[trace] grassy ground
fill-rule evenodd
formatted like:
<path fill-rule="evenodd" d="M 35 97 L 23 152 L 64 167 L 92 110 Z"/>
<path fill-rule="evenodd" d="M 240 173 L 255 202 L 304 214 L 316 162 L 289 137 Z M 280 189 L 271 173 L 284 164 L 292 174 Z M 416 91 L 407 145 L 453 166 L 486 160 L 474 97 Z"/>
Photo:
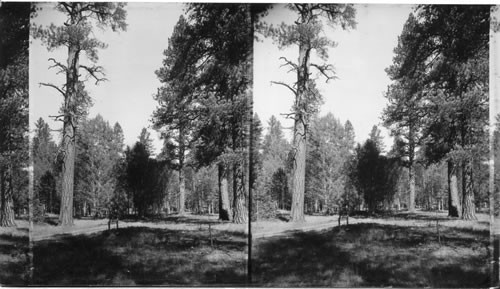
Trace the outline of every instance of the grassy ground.
<path fill-rule="evenodd" d="M 255 285 L 276 286 L 329 286 L 352 287 L 379 286 L 412 287 L 488 287 L 488 247 L 489 243 L 487 215 L 478 215 L 479 221 L 464 221 L 448 218 L 445 213 L 418 212 L 414 214 L 402 213 L 378 217 L 363 217 L 349 218 L 350 225 L 337 227 L 337 216 L 306 216 L 306 223 L 296 224 L 278 220 L 253 223 L 253 279 Z M 186 215 L 147 220 L 126 220 L 120 222 L 120 229 L 107 230 L 107 220 L 76 220 L 73 228 L 65 229 L 49 224 L 36 226 L 34 234 L 40 241 L 35 242 L 34 261 L 34 285 L 208 285 L 231 286 L 246 285 L 246 226 L 217 221 L 217 216 Z M 213 234 L 210 239 L 209 226 Z"/>
<path fill-rule="evenodd" d="M 23 220 L 16 220 L 17 227 L 7 228 L 0 228 L 0 284 L 5 285 L 12 286 L 27 285 L 28 279 L 28 258 L 27 254 L 29 249 L 28 228 L 28 222 Z"/>
<path fill-rule="evenodd" d="M 182 220 L 168 220 L 174 224 L 182 224 L 190 229 L 166 229 L 167 224 L 161 221 L 163 228 L 145 227 L 137 226 L 104 231 L 88 235 L 67 236 L 36 242 L 34 253 L 34 285 L 40 285 L 221 285 L 244 284 L 246 280 L 246 258 L 247 246 L 245 233 L 237 230 L 222 230 L 218 227 L 233 226 L 222 224 L 216 225 L 211 229 L 212 239 L 205 223 L 198 221 L 196 217 L 184 217 Z"/>
<path fill-rule="evenodd" d="M 440 226 L 439 241 L 436 227 L 427 221 L 428 226 L 412 226 L 408 223 L 396 225 L 375 223 L 358 223 L 320 231 L 302 232 L 267 238 L 261 238 L 254 241 L 253 278 L 258 285 L 275 286 L 334 286 L 347 287 L 384 286 L 407 287 L 485 287 L 489 286 L 488 248 L 489 242 L 487 230 L 477 229 L 478 225 L 467 228 Z M 395 223 L 405 221 L 404 217 L 386 221 Z M 416 218 L 412 217 L 406 221 Z"/>

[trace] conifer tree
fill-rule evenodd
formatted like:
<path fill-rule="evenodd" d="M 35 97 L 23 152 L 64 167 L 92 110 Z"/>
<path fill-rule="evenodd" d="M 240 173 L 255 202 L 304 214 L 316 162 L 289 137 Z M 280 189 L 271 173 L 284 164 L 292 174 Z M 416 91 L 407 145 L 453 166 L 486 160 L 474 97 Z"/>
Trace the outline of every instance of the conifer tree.
<path fill-rule="evenodd" d="M 95 27 L 103 28 L 110 27 L 113 31 L 126 30 L 126 12 L 124 8 L 125 4 L 116 2 L 61 2 L 56 4 L 55 9 L 60 12 L 65 14 L 66 18 L 65 22 L 60 25 L 51 24 L 47 27 L 35 27 L 34 36 L 42 40 L 49 52 L 62 47 L 68 50 L 67 64 L 60 62 L 53 58 L 48 59 L 53 64 L 49 67 L 57 69 L 58 73 L 63 73 L 66 77 L 65 86 L 59 87 L 51 83 L 40 83 L 40 85 L 53 88 L 63 96 L 63 104 L 58 115 L 53 117 L 63 122 L 63 133 L 61 150 L 63 154 L 61 207 L 59 221 L 62 226 L 73 226 L 73 200 L 76 147 L 76 132 L 80 120 L 86 113 L 91 101 L 90 97 L 85 90 L 85 81 L 80 78 L 81 73 L 87 73 L 89 78 L 93 78 L 96 84 L 105 80 L 102 67 L 94 64 L 98 61 L 98 50 L 106 47 L 105 43 L 95 38 L 93 32 Z M 86 65 L 80 62 L 80 56 L 84 52 L 92 64 Z"/>

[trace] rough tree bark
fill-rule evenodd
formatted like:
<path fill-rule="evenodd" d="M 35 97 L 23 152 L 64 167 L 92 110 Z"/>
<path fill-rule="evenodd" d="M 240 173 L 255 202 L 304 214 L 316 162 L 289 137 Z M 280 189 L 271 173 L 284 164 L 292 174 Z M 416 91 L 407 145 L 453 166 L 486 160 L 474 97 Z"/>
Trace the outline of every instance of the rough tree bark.
<path fill-rule="evenodd" d="M 449 216 L 454 217 L 461 217 L 461 207 L 458 194 L 458 185 L 456 169 L 456 165 L 452 161 L 448 161 L 448 211 Z"/>
<path fill-rule="evenodd" d="M 66 114 L 63 129 L 63 143 L 64 153 L 62 172 L 63 178 L 62 183 L 61 204 L 59 221 L 62 226 L 69 226 L 73 225 L 73 201 L 74 179 L 75 149 L 75 134 L 74 119 L 71 114 Z M 70 51 L 68 61 L 69 67 L 71 67 L 67 77 L 67 97 L 65 100 L 65 108 L 68 108 L 73 105 L 76 92 L 76 82 L 77 74 L 71 62 L 77 65 L 78 59 L 76 48 L 70 48 L 69 51 Z"/>
<path fill-rule="evenodd" d="M 462 176 L 463 196 L 462 219 L 467 220 L 476 220 L 477 218 L 475 212 L 474 194 L 473 185 L 473 176 L 472 163 L 469 159 L 463 162 L 462 171 Z"/>
<path fill-rule="evenodd" d="M 414 165 L 415 149 L 414 130 L 414 126 L 412 121 L 409 122 L 408 147 L 408 152 L 409 162 L 408 166 L 409 180 L 409 185 L 410 189 L 409 196 L 410 200 L 409 201 L 409 212 L 414 214 L 415 210 L 415 169 Z"/>
<path fill-rule="evenodd" d="M 178 169 L 179 177 L 179 207 L 178 214 L 180 215 L 184 215 L 185 213 L 185 187 L 184 166 L 184 155 L 185 151 L 184 146 L 184 131 L 181 129 L 179 129 L 179 171 Z"/>
<path fill-rule="evenodd" d="M 76 43 L 69 43 L 66 76 L 66 90 L 64 102 L 64 114 L 63 137 L 62 143 L 63 147 L 63 161 L 62 174 L 63 178 L 62 183 L 61 204 L 59 221 L 62 226 L 73 226 L 73 202 L 74 180 L 74 170 L 76 150 L 75 141 L 76 143 L 75 135 L 76 121 L 74 113 L 72 111 L 76 104 L 78 89 L 79 65 L 79 57 L 80 49 Z M 72 14 L 70 26 L 77 25 L 78 14 Z"/>
<path fill-rule="evenodd" d="M 223 164 L 218 164 L 218 178 L 219 200 L 219 219 L 221 220 L 230 221 L 232 215 L 230 205 L 228 189 L 228 185 L 227 172 Z"/>
<path fill-rule="evenodd" d="M 178 214 L 182 215 L 185 214 L 185 179 L 183 169 L 180 169 L 179 172 L 179 207 Z"/>
<path fill-rule="evenodd" d="M 306 121 L 304 113 L 300 108 L 304 107 L 306 99 L 305 95 L 307 92 L 307 84 L 309 76 L 308 67 L 309 69 L 309 54 L 311 49 L 307 45 L 307 43 L 302 42 L 299 46 L 299 56 L 298 61 L 299 65 L 297 71 L 297 93 L 295 105 L 300 111 L 295 111 L 294 122 L 294 133 L 293 138 L 294 158 L 292 168 L 292 196 L 291 217 L 291 221 L 296 222 L 300 222 L 305 221 L 304 214 L 304 202 L 305 180 L 306 152 Z M 308 15 L 302 15 L 302 22 L 306 21 Z"/>
<path fill-rule="evenodd" d="M 238 164 L 233 165 L 234 178 L 233 179 L 233 191 L 234 195 L 233 202 L 233 222 L 239 224 L 246 223 L 248 218 L 248 213 L 245 206 L 246 189 L 245 188 L 245 173 L 242 164 L 238 163 Z"/>
<path fill-rule="evenodd" d="M 408 169 L 409 173 L 409 184 L 410 188 L 409 197 L 409 208 L 408 208 L 410 213 L 414 213 L 415 211 L 415 175 L 414 168 L 413 164 L 410 164 Z"/>
<path fill-rule="evenodd" d="M 0 188 L 1 192 L 0 201 L 0 227 L 11 227 L 16 226 L 14 216 L 14 206 L 12 192 L 13 190 L 11 181 L 6 180 L 11 178 L 6 178 L 5 171 L 0 171 Z"/>
<path fill-rule="evenodd" d="M 169 215 L 170 215 L 171 211 L 170 207 L 170 203 L 167 199 L 165 202 L 166 214 Z"/>

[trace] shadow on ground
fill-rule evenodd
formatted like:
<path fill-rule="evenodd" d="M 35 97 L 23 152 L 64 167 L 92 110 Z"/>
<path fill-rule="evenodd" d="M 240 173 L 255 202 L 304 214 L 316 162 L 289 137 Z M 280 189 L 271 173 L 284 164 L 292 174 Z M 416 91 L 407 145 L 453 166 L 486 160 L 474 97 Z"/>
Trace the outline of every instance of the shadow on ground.
<path fill-rule="evenodd" d="M 212 243 L 207 230 L 184 231 L 135 227 L 101 232 L 88 236 L 79 235 L 48 241 L 42 241 L 35 244 L 34 257 L 34 285 L 198 285 L 241 284 L 246 282 L 246 241 L 243 237 L 227 232 L 212 232 Z"/>
<path fill-rule="evenodd" d="M 22 286 L 28 284 L 28 251 L 29 249 L 28 228 L 17 228 L 15 234 L 0 234 L 0 284 L 11 286 Z"/>
<path fill-rule="evenodd" d="M 318 232 L 307 232 L 284 236 L 260 239 L 255 242 L 253 261 L 253 279 L 257 285 L 276 286 L 310 286 L 359 287 L 384 286 L 407 287 L 487 287 L 489 283 L 489 269 L 487 261 L 488 232 L 451 228 L 442 228 L 438 237 L 435 227 L 423 228 L 401 227 L 389 225 L 369 224 L 355 224 Z"/>

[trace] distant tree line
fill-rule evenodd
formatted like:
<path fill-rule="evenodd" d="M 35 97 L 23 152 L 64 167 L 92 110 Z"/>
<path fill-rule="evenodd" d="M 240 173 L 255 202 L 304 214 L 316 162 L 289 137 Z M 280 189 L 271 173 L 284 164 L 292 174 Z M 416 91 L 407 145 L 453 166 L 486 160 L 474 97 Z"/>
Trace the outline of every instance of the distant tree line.
<path fill-rule="evenodd" d="M 143 128 L 137 142 L 131 147 L 124 147 L 123 132 L 118 122 L 113 127 L 99 115 L 95 117 L 83 119 L 79 128 L 76 151 L 74 208 L 75 216 L 101 218 L 108 217 L 109 213 L 117 214 L 122 217 L 129 216 L 144 217 L 154 215 L 168 214 L 179 211 L 180 206 L 178 194 L 178 173 L 161 155 L 153 157 L 152 141 L 147 130 Z M 61 190 L 59 185 L 62 180 L 60 145 L 53 140 L 50 127 L 41 117 L 36 124 L 34 141 L 35 215 L 37 221 L 42 221 L 47 214 L 59 214 Z M 186 173 L 189 185 L 187 187 L 187 208 L 194 213 L 217 213 L 217 186 L 215 181 L 216 171 L 211 166 L 196 171 L 189 169 Z"/>

